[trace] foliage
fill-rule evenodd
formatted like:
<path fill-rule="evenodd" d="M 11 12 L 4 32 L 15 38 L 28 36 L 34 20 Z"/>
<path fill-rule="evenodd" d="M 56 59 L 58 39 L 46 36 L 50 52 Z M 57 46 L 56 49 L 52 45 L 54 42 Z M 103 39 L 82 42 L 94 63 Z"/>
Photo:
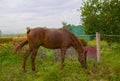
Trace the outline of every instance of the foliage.
<path fill-rule="evenodd" d="M 86 33 L 92 35 L 90 34 L 95 34 L 95 32 L 98 32 L 102 34 L 113 35 L 120 35 L 119 30 L 120 32 L 120 13 L 119 15 L 120 9 L 120 0 L 85 0 L 83 3 L 83 7 L 81 7 L 82 16 L 81 20 L 82 18 L 84 28 Z M 106 37 L 104 38 L 103 36 L 103 39 L 111 42 L 119 42 L 120 40 L 115 37 L 109 38 L 111 37 Z"/>
<path fill-rule="evenodd" d="M 66 22 L 62 22 L 63 28 L 67 29 L 68 30 L 73 27 L 75 27 L 75 25 L 69 24 Z"/>
<path fill-rule="evenodd" d="M 16 42 L 20 42 L 25 39 L 27 38 L 25 37 L 1 37 L 0 39 L 0 43 L 8 43 L 12 41 Z"/>
<path fill-rule="evenodd" d="M 80 40 L 83 46 L 87 46 L 87 41 L 85 39 L 81 38 L 79 38 L 79 42 Z"/>
<path fill-rule="evenodd" d="M 24 33 L 19 34 L 21 33 L 17 34 L 2 34 L 2 37 L 25 37 L 27 35 Z"/>
<path fill-rule="evenodd" d="M 102 59 L 100 63 L 97 63 L 96 61 L 88 59 L 88 69 L 83 69 L 81 65 L 79 63 L 77 59 L 77 57 L 72 57 L 72 60 L 68 58 L 65 61 L 65 66 L 63 70 L 60 70 L 60 62 L 53 63 L 52 59 L 47 59 L 43 61 L 40 60 L 38 55 L 37 54 L 36 63 L 36 67 L 38 71 L 37 73 L 31 71 L 31 56 L 28 57 L 26 69 L 27 69 L 27 71 L 26 73 L 22 72 L 21 66 L 24 54 L 23 53 L 19 54 L 14 54 L 12 50 L 13 50 L 14 47 L 13 47 L 12 43 L 9 43 L 10 48 L 9 46 L 0 47 L 0 81 L 120 81 L 120 68 L 120 59 L 119 61 L 120 55 L 120 46 L 118 43 L 114 43 L 113 42 L 112 47 L 108 47 L 105 41 L 103 45 L 100 47 L 106 51 L 101 51 L 102 53 Z M 48 52 L 48 58 L 53 58 L 49 56 L 52 54 L 52 52 L 51 50 L 49 54 L 49 49 Z M 87 44 L 95 44 L 95 41 L 89 41 L 91 42 Z"/>
<path fill-rule="evenodd" d="M 14 38 L 13 36 L 12 41 L 18 42 L 17 43 L 22 41 L 27 38 L 25 37 L 16 37 Z"/>
<path fill-rule="evenodd" d="M 0 29 L 0 38 L 2 35 L 2 31 Z"/>
<path fill-rule="evenodd" d="M 8 37 L 10 38 L 3 37 L 5 38 L 0 38 L 0 43 L 7 43 L 13 40 L 11 39 L 13 38 Z"/>

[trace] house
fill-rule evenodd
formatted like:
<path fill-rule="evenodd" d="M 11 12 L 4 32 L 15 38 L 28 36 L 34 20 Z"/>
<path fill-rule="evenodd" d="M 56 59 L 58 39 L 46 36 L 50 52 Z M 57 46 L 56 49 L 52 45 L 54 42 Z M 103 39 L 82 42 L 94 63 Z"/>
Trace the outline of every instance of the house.
<path fill-rule="evenodd" d="M 85 35 L 84 30 L 84 28 L 80 25 L 76 25 L 78 26 L 72 27 L 70 28 L 69 31 L 76 35 L 78 38 L 83 38 L 87 40 L 91 40 L 92 39 L 91 36 L 89 36 Z"/>

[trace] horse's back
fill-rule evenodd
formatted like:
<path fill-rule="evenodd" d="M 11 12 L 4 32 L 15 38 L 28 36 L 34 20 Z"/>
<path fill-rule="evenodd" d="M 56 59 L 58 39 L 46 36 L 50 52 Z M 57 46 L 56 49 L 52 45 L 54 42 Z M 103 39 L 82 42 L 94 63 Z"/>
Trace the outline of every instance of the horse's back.
<path fill-rule="evenodd" d="M 38 27 L 36 28 L 31 29 L 29 33 L 27 34 L 32 36 L 35 37 L 39 36 L 40 38 L 44 36 L 45 37 L 47 37 L 53 39 L 66 39 L 71 37 L 69 36 L 71 36 L 69 31 L 65 29 L 62 28 L 58 29 L 51 29 Z"/>
<path fill-rule="evenodd" d="M 70 35 L 71 34 L 65 31 L 63 30 L 65 29 L 46 29 L 45 38 L 44 46 L 46 47 L 55 48 L 59 48 L 63 46 L 69 47 L 70 46 L 72 41 L 70 40 L 72 40 Z"/>
<path fill-rule="evenodd" d="M 32 28 L 28 34 L 28 38 L 30 38 L 31 42 L 35 43 L 35 45 L 39 45 L 37 46 L 41 45 L 45 46 L 44 47 L 53 49 L 54 48 L 59 48 L 63 46 L 69 47 L 71 45 L 72 41 L 71 34 L 68 30 L 62 29 L 54 29 L 40 28 L 33 28 L 33 30 Z"/>

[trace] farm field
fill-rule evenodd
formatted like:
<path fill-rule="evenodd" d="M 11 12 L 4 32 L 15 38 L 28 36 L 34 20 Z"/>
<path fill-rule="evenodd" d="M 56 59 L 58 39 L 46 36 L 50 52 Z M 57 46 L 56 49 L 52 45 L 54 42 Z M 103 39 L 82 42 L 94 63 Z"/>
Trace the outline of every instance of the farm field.
<path fill-rule="evenodd" d="M 101 62 L 99 62 L 99 63 L 94 60 L 88 58 L 87 60 L 88 64 L 88 69 L 83 69 L 75 56 L 68 56 L 66 60 L 65 58 L 65 66 L 63 70 L 60 70 L 60 61 L 53 61 L 55 58 L 53 52 L 53 50 L 45 49 L 46 51 L 46 57 L 47 58 L 43 59 L 40 57 L 41 51 L 45 48 L 40 48 L 35 62 L 38 72 L 32 72 L 31 69 L 31 57 L 28 58 L 26 67 L 27 71 L 26 73 L 22 72 L 22 68 L 21 68 L 23 56 L 25 51 L 20 51 L 20 53 L 14 54 L 13 49 L 14 49 L 14 45 L 12 41 L 8 43 L 1 43 L 0 46 L 0 81 L 120 81 L 120 45 L 117 43 L 113 43 L 109 48 L 106 43 L 107 42 L 102 41 L 101 44 Z M 92 41 L 88 41 L 88 45 L 93 46 L 95 46 L 95 42 L 94 40 Z M 25 50 L 29 47 L 27 46 L 26 46 Z"/>

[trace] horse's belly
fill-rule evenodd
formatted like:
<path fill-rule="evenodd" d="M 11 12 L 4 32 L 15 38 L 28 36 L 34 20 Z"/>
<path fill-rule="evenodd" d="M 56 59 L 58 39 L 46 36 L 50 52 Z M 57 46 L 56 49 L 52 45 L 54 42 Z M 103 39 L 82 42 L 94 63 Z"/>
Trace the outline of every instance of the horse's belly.
<path fill-rule="evenodd" d="M 61 48 L 61 44 L 60 43 L 50 42 L 46 42 L 48 43 L 44 43 L 42 46 L 46 48 L 52 49 L 56 49 Z"/>
<path fill-rule="evenodd" d="M 43 45 L 43 47 L 50 49 L 56 49 L 61 48 L 59 46 L 55 46 L 51 45 L 53 46 L 49 45 Z"/>

